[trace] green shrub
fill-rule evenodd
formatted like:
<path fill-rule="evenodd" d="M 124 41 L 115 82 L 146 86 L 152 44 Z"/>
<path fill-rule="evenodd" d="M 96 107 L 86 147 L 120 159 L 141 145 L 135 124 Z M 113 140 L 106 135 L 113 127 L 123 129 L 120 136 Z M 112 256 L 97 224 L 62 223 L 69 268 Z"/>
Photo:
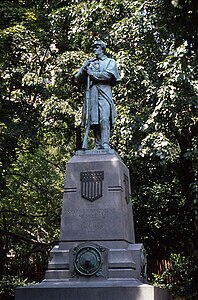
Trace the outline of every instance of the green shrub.
<path fill-rule="evenodd" d="M 186 257 L 179 254 L 171 254 L 170 259 L 170 265 L 161 275 L 153 274 L 154 278 L 153 285 L 163 288 L 169 288 L 171 291 L 174 297 L 190 297 L 198 294 L 198 288 L 196 283 L 198 271 L 197 259 L 195 255 L 192 257 Z M 190 298 L 179 298 L 182 299 L 192 299 Z"/>
<path fill-rule="evenodd" d="M 2 299 L 6 299 L 6 300 L 10 299 L 14 299 L 15 288 L 23 286 L 30 284 L 31 283 L 26 280 L 28 279 L 22 279 L 16 276 L 4 276 L 0 281 L 0 300 Z"/>

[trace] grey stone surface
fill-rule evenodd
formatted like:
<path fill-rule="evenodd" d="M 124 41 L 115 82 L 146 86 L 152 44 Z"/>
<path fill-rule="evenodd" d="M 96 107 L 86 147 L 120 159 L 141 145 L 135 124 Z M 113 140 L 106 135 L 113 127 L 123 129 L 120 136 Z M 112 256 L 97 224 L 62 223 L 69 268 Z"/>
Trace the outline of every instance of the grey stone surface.
<path fill-rule="evenodd" d="M 46 273 L 46 280 L 59 279 L 67 279 L 72 278 L 71 265 L 72 265 L 70 253 L 73 249 L 86 241 L 91 241 L 109 250 L 107 265 L 108 269 L 108 278 L 140 278 L 140 269 L 136 268 L 136 264 L 133 258 L 133 251 L 130 247 L 135 241 L 132 207 L 130 201 L 127 201 L 126 196 L 130 198 L 130 183 L 128 170 L 114 150 L 108 149 L 103 150 L 85 151 L 78 151 L 67 164 L 65 180 L 61 225 L 60 244 L 52 249 L 48 269 Z M 82 184 L 80 178 L 82 172 L 92 172 L 99 171 L 104 172 L 104 178 L 102 181 L 102 195 L 96 201 L 90 201 L 82 197 Z M 97 280 L 102 279 L 99 275 Z M 127 177 L 129 182 L 125 182 Z"/>
<path fill-rule="evenodd" d="M 124 174 L 129 178 L 129 195 L 130 193 L 130 182 L 128 170 L 121 160 L 114 154 L 109 153 L 105 155 L 91 154 L 93 155 L 75 155 L 67 164 L 66 176 L 64 189 L 63 206 L 61 224 L 60 247 L 62 247 L 62 241 L 79 241 L 96 240 L 101 241 L 106 240 L 111 241 L 122 240 L 134 243 L 135 239 L 133 223 L 133 216 L 131 203 L 126 203 L 125 194 Z M 104 171 L 104 179 L 102 182 L 102 197 L 93 202 L 83 199 L 81 195 L 81 185 L 80 176 L 81 172 L 90 172 L 93 171 Z"/>
<path fill-rule="evenodd" d="M 87 150 L 80 150 L 76 151 L 75 155 L 84 155 L 82 156 L 89 155 L 101 155 L 112 154 L 116 155 L 121 161 L 121 159 L 119 155 L 114 149 L 109 148 L 107 149 L 103 149 Z"/>
<path fill-rule="evenodd" d="M 58 280 L 60 281 L 43 282 L 39 284 L 23 288 L 17 288 L 15 300 L 82 300 L 172 300 L 171 296 L 167 290 L 163 289 L 159 289 L 147 284 L 144 284 L 137 280 L 126 280 L 120 281 L 116 280 L 94 281 L 90 280 L 89 282 L 75 281 L 62 281 Z"/>

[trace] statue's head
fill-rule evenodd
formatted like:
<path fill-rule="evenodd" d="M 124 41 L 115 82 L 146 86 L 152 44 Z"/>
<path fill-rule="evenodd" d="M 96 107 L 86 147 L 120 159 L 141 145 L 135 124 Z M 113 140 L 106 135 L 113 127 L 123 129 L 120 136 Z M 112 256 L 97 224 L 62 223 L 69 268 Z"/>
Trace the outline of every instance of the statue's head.
<path fill-rule="evenodd" d="M 94 42 L 93 45 L 94 51 L 97 58 L 98 56 L 98 58 L 102 56 L 106 48 L 106 46 L 105 42 L 101 41 L 102 40 L 98 40 Z"/>
<path fill-rule="evenodd" d="M 93 47 L 97 46 L 97 45 L 101 46 L 102 50 L 105 51 L 106 47 L 106 43 L 101 40 L 98 40 L 93 43 Z"/>
<path fill-rule="evenodd" d="M 102 41 L 102 40 L 98 40 L 94 42 L 93 45 L 94 51 L 97 57 L 98 56 L 100 56 L 103 52 L 104 54 L 104 52 L 106 48 L 106 46 L 105 42 Z"/>

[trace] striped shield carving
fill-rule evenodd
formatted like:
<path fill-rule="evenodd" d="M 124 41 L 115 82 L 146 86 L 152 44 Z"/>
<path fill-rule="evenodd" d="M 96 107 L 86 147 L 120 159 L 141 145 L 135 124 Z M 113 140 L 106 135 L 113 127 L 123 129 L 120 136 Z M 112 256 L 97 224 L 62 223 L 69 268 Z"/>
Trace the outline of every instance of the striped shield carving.
<path fill-rule="evenodd" d="M 89 200 L 90 201 L 94 201 L 102 197 L 102 185 L 104 177 L 104 171 L 94 171 L 92 172 L 82 172 L 80 173 L 81 187 L 81 196 L 85 199 Z"/>

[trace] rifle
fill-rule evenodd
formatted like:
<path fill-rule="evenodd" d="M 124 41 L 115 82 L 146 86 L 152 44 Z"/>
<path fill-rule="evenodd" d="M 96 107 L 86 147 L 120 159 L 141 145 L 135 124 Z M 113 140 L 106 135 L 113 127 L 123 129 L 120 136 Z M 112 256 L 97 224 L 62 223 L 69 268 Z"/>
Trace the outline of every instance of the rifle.
<path fill-rule="evenodd" d="M 88 74 L 87 78 L 87 82 L 86 95 L 86 103 L 85 101 L 86 108 L 85 106 L 86 110 L 85 127 L 85 133 L 83 141 L 82 148 L 84 150 L 88 149 L 88 136 L 90 128 L 90 108 L 91 110 L 90 105 L 90 77 Z"/>

